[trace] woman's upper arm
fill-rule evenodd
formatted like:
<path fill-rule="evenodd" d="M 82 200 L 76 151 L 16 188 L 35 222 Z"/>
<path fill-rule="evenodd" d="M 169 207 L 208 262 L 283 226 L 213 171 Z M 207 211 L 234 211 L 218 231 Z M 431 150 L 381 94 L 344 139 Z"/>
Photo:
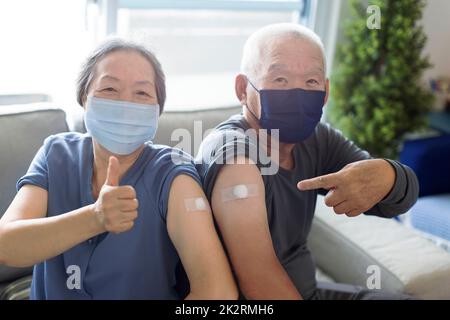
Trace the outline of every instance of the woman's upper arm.
<path fill-rule="evenodd" d="M 170 190 L 167 217 L 167 226 L 170 237 L 180 257 L 190 282 L 191 292 L 195 292 L 196 296 L 201 295 L 205 298 L 235 298 L 237 291 L 225 253 L 216 232 L 209 204 L 199 184 L 189 176 L 181 174 L 174 179 Z"/>
<path fill-rule="evenodd" d="M 33 185 L 27 184 L 20 188 L 18 192 L 10 205 L 0 220 L 0 225 L 5 223 L 19 220 L 30 219 L 42 218 L 46 216 L 47 211 L 48 191 L 40 187 Z"/>

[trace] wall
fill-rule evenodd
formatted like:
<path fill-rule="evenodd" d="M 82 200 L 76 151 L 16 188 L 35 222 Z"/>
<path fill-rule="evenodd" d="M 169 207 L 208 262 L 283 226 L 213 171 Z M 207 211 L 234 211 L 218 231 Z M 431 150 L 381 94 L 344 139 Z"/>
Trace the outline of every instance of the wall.
<path fill-rule="evenodd" d="M 430 61 L 434 66 L 426 72 L 425 79 L 432 77 L 440 76 L 444 75 L 450 78 L 450 21 L 449 17 L 450 13 L 450 0 L 428 0 L 427 7 L 425 8 L 422 22 L 426 33 L 428 37 L 428 41 L 424 53 L 430 55 Z"/>

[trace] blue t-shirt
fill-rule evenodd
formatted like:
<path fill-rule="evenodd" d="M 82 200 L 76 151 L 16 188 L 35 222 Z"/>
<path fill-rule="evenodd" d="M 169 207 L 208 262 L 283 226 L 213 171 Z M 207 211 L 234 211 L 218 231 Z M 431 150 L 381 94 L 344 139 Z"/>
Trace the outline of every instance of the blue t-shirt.
<path fill-rule="evenodd" d="M 132 229 L 121 234 L 104 233 L 77 245 L 62 254 L 34 266 L 31 294 L 31 299 L 176 299 L 183 298 L 187 292 L 188 284 L 180 259 L 169 237 L 166 225 L 169 192 L 173 179 L 180 174 L 189 175 L 200 184 L 200 179 L 191 158 L 177 150 L 164 146 L 147 143 L 136 161 L 121 180 L 119 185 L 132 185 L 135 189 L 139 203 L 138 216 Z M 93 153 L 92 139 L 88 134 L 64 133 L 48 137 L 33 160 L 27 173 L 17 183 L 17 190 L 28 183 L 48 190 L 48 217 L 63 214 L 95 202 L 92 195 Z M 71 275 L 75 275 L 78 269 L 82 286 L 78 290 L 74 279 L 68 280 Z"/>

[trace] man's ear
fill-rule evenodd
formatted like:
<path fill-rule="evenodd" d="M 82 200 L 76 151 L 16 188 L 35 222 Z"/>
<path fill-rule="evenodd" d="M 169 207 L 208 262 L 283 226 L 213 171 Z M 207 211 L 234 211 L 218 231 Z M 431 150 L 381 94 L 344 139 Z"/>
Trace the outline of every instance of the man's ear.
<path fill-rule="evenodd" d="M 324 104 L 325 106 L 328 100 L 330 90 L 329 85 L 329 80 L 327 77 L 326 81 L 325 90 L 326 90 L 326 94 L 324 102 Z"/>
<path fill-rule="evenodd" d="M 241 104 L 242 105 L 247 105 L 247 87 L 248 81 L 246 76 L 242 74 L 238 74 L 235 79 L 235 92 L 237 97 Z"/>

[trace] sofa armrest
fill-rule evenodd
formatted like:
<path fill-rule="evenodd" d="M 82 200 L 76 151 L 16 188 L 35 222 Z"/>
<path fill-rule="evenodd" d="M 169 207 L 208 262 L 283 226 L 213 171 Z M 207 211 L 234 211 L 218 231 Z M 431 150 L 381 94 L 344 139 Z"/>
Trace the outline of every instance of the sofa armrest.
<path fill-rule="evenodd" d="M 420 186 L 419 197 L 445 193 L 450 193 L 450 185 L 448 182 L 450 179 L 450 166 L 447 164 L 450 163 L 450 134 L 445 135 L 414 140 L 407 140 L 404 144 L 400 156 L 400 162 L 410 167 L 416 173 Z"/>
<path fill-rule="evenodd" d="M 367 281 L 372 274 L 369 266 L 378 266 L 380 271 L 380 285 L 382 290 L 407 293 L 421 299 L 450 299 L 450 254 L 415 232 L 394 220 L 362 215 L 350 219 L 344 215 L 336 215 L 331 208 L 325 207 L 323 197 L 319 196 L 312 228 L 309 238 L 309 246 L 318 266 L 338 282 L 354 284 L 367 287 Z"/>
<path fill-rule="evenodd" d="M 0 300 L 29 300 L 30 298 L 31 285 L 32 281 L 32 275 L 23 277 L 11 283 L 5 285 L 0 283 Z"/>

